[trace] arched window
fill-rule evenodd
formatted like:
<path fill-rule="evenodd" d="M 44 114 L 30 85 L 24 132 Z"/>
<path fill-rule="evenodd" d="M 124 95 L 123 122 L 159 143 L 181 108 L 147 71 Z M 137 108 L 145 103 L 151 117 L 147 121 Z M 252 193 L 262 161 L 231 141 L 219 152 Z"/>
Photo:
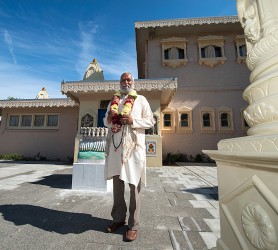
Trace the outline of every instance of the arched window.
<path fill-rule="evenodd" d="M 219 132 L 222 133 L 232 133 L 234 132 L 233 123 L 233 113 L 232 108 L 228 107 L 219 107 L 218 110 L 218 114 Z"/>
<path fill-rule="evenodd" d="M 228 113 L 221 113 L 220 118 L 221 127 L 229 127 L 230 125 L 230 117 Z"/>
<path fill-rule="evenodd" d="M 164 66 L 168 66 L 174 68 L 184 65 L 186 65 L 188 61 L 186 53 L 186 45 L 187 41 L 186 38 L 172 37 L 171 38 L 163 39 L 161 40 L 162 58 L 162 65 Z"/>
<path fill-rule="evenodd" d="M 189 125 L 189 119 L 187 118 L 189 118 L 187 113 L 183 113 L 181 114 L 180 115 L 180 127 L 188 127 Z"/>
<path fill-rule="evenodd" d="M 165 115 L 164 113 L 163 119 L 164 117 L 163 121 L 164 123 L 164 127 L 171 127 L 172 125 L 172 120 L 171 122 L 172 117 L 170 116 L 173 114 L 167 113 Z"/>
<path fill-rule="evenodd" d="M 203 127 L 211 127 L 211 117 L 210 113 L 204 113 L 202 118 L 203 120 Z"/>

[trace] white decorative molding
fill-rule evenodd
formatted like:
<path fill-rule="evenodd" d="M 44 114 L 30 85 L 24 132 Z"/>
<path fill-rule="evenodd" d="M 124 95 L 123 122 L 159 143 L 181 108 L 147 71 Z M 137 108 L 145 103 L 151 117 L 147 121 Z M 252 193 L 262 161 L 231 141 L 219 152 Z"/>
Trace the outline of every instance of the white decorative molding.
<path fill-rule="evenodd" d="M 210 67 L 214 67 L 216 65 L 222 63 L 220 64 L 224 64 L 227 59 L 226 57 L 217 57 L 213 58 L 200 58 L 199 60 L 199 64 L 201 65 L 203 64 Z"/>
<path fill-rule="evenodd" d="M 219 132 L 219 133 L 224 134 L 229 134 L 234 133 L 234 127 L 233 116 L 233 112 L 232 108 L 228 107 L 220 107 L 217 109 L 218 115 L 218 122 L 219 128 L 218 126 Z M 227 115 L 227 122 L 228 122 L 227 126 L 222 126 L 222 124 L 221 115 L 226 113 Z"/>
<path fill-rule="evenodd" d="M 247 61 L 247 65 L 250 70 L 254 70 L 259 59 L 264 55 L 270 52 L 275 48 L 278 46 L 278 31 L 276 31 L 272 34 L 268 35 L 268 36 L 263 38 L 256 44 L 255 44 L 253 48 L 248 51 L 247 58 L 246 63 Z"/>
<path fill-rule="evenodd" d="M 161 113 L 162 121 L 161 132 L 164 133 L 175 133 L 176 130 L 175 125 L 175 109 L 168 107 L 164 109 L 163 109 Z M 166 114 L 170 114 L 171 116 L 171 126 L 164 126 L 164 115 Z"/>
<path fill-rule="evenodd" d="M 36 107 L 77 107 L 80 105 L 68 97 L 63 99 L 34 99 L 26 100 L 22 99 L 14 100 L 1 100 L 0 103 L 0 108 L 22 108 L 29 107 L 27 108 Z"/>
<path fill-rule="evenodd" d="M 177 109 L 178 117 L 178 121 L 177 132 L 181 134 L 188 134 L 193 133 L 192 118 L 192 108 L 186 107 L 187 106 L 183 106 Z M 188 122 L 188 126 L 181 126 L 181 115 L 183 114 L 187 114 Z"/>
<path fill-rule="evenodd" d="M 63 94 L 65 94 L 69 92 L 75 92 L 73 93 L 82 92 L 103 92 L 118 91 L 119 89 L 119 81 L 110 81 L 92 82 L 77 81 L 73 82 L 62 82 L 61 85 L 61 90 Z M 140 80 L 142 79 L 135 80 L 135 89 L 138 91 L 150 91 L 157 90 L 155 91 L 170 90 L 176 90 L 177 86 L 177 80 L 176 78 L 172 78 L 170 79 L 151 79 L 153 80 L 145 79 Z"/>
<path fill-rule="evenodd" d="M 274 0 L 265 1 L 259 0 L 253 1 L 237 0 L 237 6 L 239 19 L 243 27 L 246 41 L 247 53 L 247 57 L 246 61 L 248 68 L 252 71 L 250 77 L 250 86 L 247 87 L 243 94 L 243 98 L 250 104 L 243 113 L 246 121 L 250 127 L 247 132 L 248 135 L 260 135 L 277 134 L 278 130 L 278 105 L 277 101 L 278 93 L 278 63 L 278 46 L 278 2 Z"/>
<path fill-rule="evenodd" d="M 278 135 L 274 135 L 276 136 L 258 136 L 246 137 L 230 139 L 222 140 L 218 143 L 218 150 L 220 151 L 237 152 L 252 152 L 259 153 L 260 152 L 278 153 Z"/>
<path fill-rule="evenodd" d="M 236 16 L 228 16 L 224 17 L 216 17 L 196 18 L 177 19 L 171 20 L 163 20 L 151 21 L 139 22 L 135 22 L 135 29 L 146 28 L 164 27 L 179 26 L 197 25 L 210 24 L 219 24 L 224 23 L 222 24 L 231 23 L 238 23 L 239 21 L 238 17 Z"/>
<path fill-rule="evenodd" d="M 246 46 L 245 35 L 237 35 L 235 38 L 235 44 L 237 52 L 237 61 L 239 64 L 242 63 L 246 63 L 246 55 L 247 51 L 245 50 L 247 50 Z M 244 48 L 242 47 L 244 46 L 245 51 L 244 49 L 245 54 L 243 55 L 240 54 L 240 49 Z"/>
<path fill-rule="evenodd" d="M 164 66 L 168 66 L 174 68 L 184 65 L 184 66 L 188 63 L 186 45 L 187 41 L 186 38 L 174 37 L 169 37 L 171 38 L 163 39 L 160 41 L 162 48 L 161 53 L 162 51 L 162 65 Z M 164 54 L 166 50 L 172 49 L 173 48 L 179 49 L 183 50 L 184 56 L 184 58 L 179 59 L 177 54 L 172 57 L 168 56 L 170 57 L 167 59 L 166 59 Z"/>
<path fill-rule="evenodd" d="M 253 70 L 262 57 L 267 54 L 278 46 L 278 27 L 277 29 L 278 20 L 276 11 L 277 3 L 270 1 L 271 2 L 259 1 L 251 1 L 247 3 L 245 1 L 239 0 L 237 5 L 239 20 L 241 22 L 246 38 L 248 54 L 247 57 L 247 64 L 250 70 Z"/>
<path fill-rule="evenodd" d="M 162 61 L 162 65 L 164 66 L 168 66 L 174 69 L 180 66 L 185 66 L 187 64 L 188 60 L 189 59 L 171 59 L 167 60 L 163 59 Z"/>
<path fill-rule="evenodd" d="M 226 62 L 227 58 L 225 57 L 224 48 L 224 43 L 225 39 L 223 36 L 219 36 L 211 35 L 210 36 L 206 36 L 200 37 L 197 39 L 198 43 L 199 57 L 199 64 L 201 65 L 203 64 L 208 66 L 213 67 L 218 64 L 223 64 Z M 210 55 L 205 56 L 207 57 L 203 57 L 201 50 L 203 49 L 207 50 L 211 49 L 207 47 L 211 47 L 211 48 L 213 51 L 214 52 Z M 221 49 L 221 57 L 217 57 L 214 53 L 215 53 L 215 47 L 220 47 Z"/>
<path fill-rule="evenodd" d="M 259 249 L 274 249 L 277 244 L 275 229 L 266 211 L 257 203 L 252 202 L 245 206 L 242 212 L 242 224 L 245 233 L 252 245 Z"/>
<path fill-rule="evenodd" d="M 239 243 L 242 249 L 249 249 L 248 244 L 249 241 L 253 244 L 258 237 L 264 237 L 265 243 L 267 247 L 257 249 L 274 249 L 271 245 L 277 246 L 276 232 L 274 227 L 266 228 L 260 227 L 263 223 L 268 222 L 272 219 L 277 217 L 278 207 L 277 198 L 275 194 L 268 188 L 258 176 L 254 175 L 234 190 L 229 194 L 220 200 L 220 205 L 229 223 L 232 228 Z M 252 242 L 250 239 L 251 230 L 253 230 L 253 234 L 255 234 L 254 229 L 256 228 L 252 228 L 252 225 L 248 227 L 247 231 L 250 237 L 244 238 L 242 231 L 246 229 L 242 230 L 239 223 L 236 223 L 241 216 L 242 226 L 248 224 L 248 221 L 254 220 L 256 216 L 263 216 L 263 218 L 257 218 L 256 217 L 257 223 L 259 219 L 261 224 L 257 224 L 256 235 L 253 235 Z M 273 212 L 271 217 L 262 209 L 261 205 L 268 205 L 272 208 L 271 212 Z M 250 210 L 252 210 L 253 219 L 251 218 L 250 214 Z M 260 236 L 264 233 L 265 234 L 270 233 L 270 235 Z M 254 204 L 257 209 L 256 211 L 253 210 Z M 254 246 L 258 246 L 258 242 L 256 242 Z M 256 204 L 259 204 L 258 201 L 261 201 L 259 206 Z M 242 221 L 242 217 L 244 218 L 244 222 Z M 262 230 L 266 230 L 263 233 Z"/>

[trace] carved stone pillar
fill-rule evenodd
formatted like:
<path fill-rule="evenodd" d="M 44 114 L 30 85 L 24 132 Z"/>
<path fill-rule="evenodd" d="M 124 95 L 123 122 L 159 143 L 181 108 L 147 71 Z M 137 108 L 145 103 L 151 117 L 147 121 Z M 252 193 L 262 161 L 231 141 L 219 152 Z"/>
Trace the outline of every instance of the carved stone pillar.
<path fill-rule="evenodd" d="M 217 243 L 217 249 L 278 249 L 278 187 L 277 183 L 278 175 L 278 0 L 237 0 L 238 16 L 244 30 L 247 48 L 247 65 L 251 71 L 250 84 L 243 93 L 243 98 L 250 104 L 244 112 L 244 116 L 250 128 L 246 137 L 229 139 L 220 141 L 218 145 L 218 150 L 212 151 L 203 151 L 216 160 L 218 171 L 220 215 L 221 236 Z"/>

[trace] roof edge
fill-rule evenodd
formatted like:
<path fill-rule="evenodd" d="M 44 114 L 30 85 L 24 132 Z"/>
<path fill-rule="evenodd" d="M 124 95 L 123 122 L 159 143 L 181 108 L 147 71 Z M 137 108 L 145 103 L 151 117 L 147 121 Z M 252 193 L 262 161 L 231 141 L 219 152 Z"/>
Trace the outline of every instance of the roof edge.
<path fill-rule="evenodd" d="M 147 21 L 139 22 L 135 22 L 135 29 L 146 28 L 164 27 L 167 26 L 169 27 L 174 26 L 182 26 L 193 25 L 214 24 L 219 24 L 224 23 L 222 24 L 231 23 L 235 23 L 239 22 L 238 16 L 224 16 L 220 17 L 207 17 L 189 18 L 177 19 L 161 20 Z"/>
<path fill-rule="evenodd" d="M 29 107 L 27 108 L 40 107 L 77 107 L 80 105 L 73 100 L 69 98 L 63 98 L 65 99 L 59 98 L 61 99 L 30 99 L 8 100 L 0 100 L 0 108 L 24 108 Z"/>

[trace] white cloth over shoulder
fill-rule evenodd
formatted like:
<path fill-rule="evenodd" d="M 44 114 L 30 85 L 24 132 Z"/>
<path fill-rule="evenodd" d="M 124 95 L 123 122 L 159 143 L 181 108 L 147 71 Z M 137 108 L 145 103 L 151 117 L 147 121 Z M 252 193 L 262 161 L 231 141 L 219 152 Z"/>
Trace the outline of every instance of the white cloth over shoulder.
<path fill-rule="evenodd" d="M 145 134 L 145 129 L 151 128 L 155 123 L 151 109 L 149 104 L 146 98 L 142 95 L 138 95 L 135 101 L 132 109 L 131 114 L 133 121 L 133 125 L 128 125 L 122 126 L 121 130 L 113 135 L 114 139 L 110 138 L 106 141 L 109 143 L 109 149 L 108 153 L 106 157 L 105 170 L 105 175 L 106 179 L 110 179 L 114 176 L 118 174 L 120 179 L 126 182 L 137 186 L 140 180 L 146 185 L 146 157 Z M 123 135 L 126 132 L 130 136 L 132 132 L 136 137 L 136 144 L 133 148 L 131 152 L 130 156 L 128 160 L 123 162 L 122 153 L 123 155 Z M 107 120 L 108 112 L 110 109 L 110 105 L 109 103 L 107 110 L 104 120 L 104 125 L 110 129 L 112 124 L 108 124 Z M 125 99 L 128 97 L 126 96 L 120 99 L 119 108 L 119 113 L 122 110 Z M 109 133 L 110 135 L 113 133 Z"/>

